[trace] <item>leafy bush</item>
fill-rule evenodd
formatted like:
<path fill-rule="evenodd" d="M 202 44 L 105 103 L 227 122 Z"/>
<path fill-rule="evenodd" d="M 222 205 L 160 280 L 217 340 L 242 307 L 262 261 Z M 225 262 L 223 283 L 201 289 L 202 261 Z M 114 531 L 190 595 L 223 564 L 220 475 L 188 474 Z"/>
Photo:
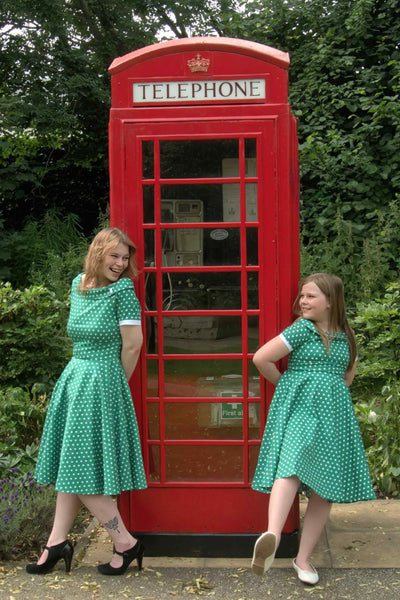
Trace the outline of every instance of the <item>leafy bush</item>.
<path fill-rule="evenodd" d="M 307 231 L 303 230 L 302 235 L 303 240 L 301 252 L 302 276 L 315 272 L 329 272 L 338 275 L 343 279 L 347 305 L 354 312 L 358 303 L 369 301 L 371 297 L 376 297 L 383 293 L 388 282 L 396 277 L 400 264 L 397 249 L 400 245 L 400 203 L 398 199 L 390 204 L 389 210 L 382 213 L 376 212 L 374 216 L 375 226 L 369 232 L 369 236 L 363 240 L 356 234 L 357 226 L 346 220 L 344 214 L 341 210 L 337 211 L 335 220 L 328 225 L 326 232 L 326 236 L 318 242 L 306 242 L 307 236 Z"/>
<path fill-rule="evenodd" d="M 50 289 L 57 288 L 60 274 L 59 264 L 55 270 L 52 264 L 55 258 L 61 259 L 65 253 L 68 257 L 68 266 L 73 262 L 72 274 L 65 268 L 61 274 L 67 281 L 67 285 L 70 285 L 71 279 L 82 270 L 82 257 L 87 248 L 87 242 L 81 231 L 78 217 L 74 214 L 62 215 L 58 210 L 54 209 L 47 212 L 41 220 L 28 219 L 21 231 L 5 230 L 0 219 L 0 231 L 2 235 L 0 245 L 0 256 L 3 260 L 0 272 L 0 281 L 10 281 L 13 287 L 23 287 L 31 285 L 44 283 L 43 276 L 46 280 L 46 286 L 50 281 Z"/>
<path fill-rule="evenodd" d="M 353 320 L 354 327 L 356 332 L 359 352 L 359 363 L 357 379 L 355 383 L 358 394 L 380 393 L 383 386 L 398 382 L 400 375 L 400 281 L 387 285 L 383 298 L 364 303 L 358 305 L 357 310 L 358 314 Z"/>
<path fill-rule="evenodd" d="M 49 523 L 52 519 L 54 511 L 55 493 L 53 486 L 42 486 L 37 484 L 33 477 L 31 472 L 21 475 L 18 468 L 13 468 L 7 477 L 0 480 L 0 559 L 8 560 L 30 552 L 38 553 L 47 539 Z"/>
<path fill-rule="evenodd" d="M 385 496 L 395 497 L 400 496 L 400 381 L 384 387 L 381 395 L 377 396 L 368 402 L 364 401 L 357 403 L 355 407 L 364 441 L 370 472 L 374 487 Z"/>
<path fill-rule="evenodd" d="M 400 490 L 400 326 L 400 281 L 387 286 L 384 297 L 358 306 L 358 315 L 353 319 L 357 337 L 359 354 L 359 372 L 354 382 L 352 391 L 355 402 L 355 407 L 362 433 L 373 483 L 380 492 L 386 496 L 400 496 Z"/>
<path fill-rule="evenodd" d="M 71 347 L 66 334 L 66 325 L 68 314 L 68 301 L 58 301 L 54 293 L 41 286 L 33 286 L 24 290 L 13 289 L 10 283 L 0 284 L 0 388 L 4 389 L 15 386 L 31 388 L 35 383 L 42 383 L 51 388 L 70 357 Z"/>
<path fill-rule="evenodd" d="M 35 384 L 30 391 L 19 388 L 8 388 L 0 391 L 0 477 L 4 477 L 9 470 L 16 467 L 25 472 L 34 468 L 37 458 L 41 433 L 43 428 L 49 395 L 47 386 L 40 384 Z"/>

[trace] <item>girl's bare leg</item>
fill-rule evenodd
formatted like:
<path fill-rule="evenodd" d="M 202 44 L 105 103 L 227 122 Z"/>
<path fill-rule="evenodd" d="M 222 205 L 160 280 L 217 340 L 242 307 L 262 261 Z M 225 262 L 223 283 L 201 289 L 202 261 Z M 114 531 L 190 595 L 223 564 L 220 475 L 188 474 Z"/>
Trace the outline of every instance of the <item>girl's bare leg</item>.
<path fill-rule="evenodd" d="M 129 533 L 124 524 L 115 501 L 110 496 L 98 495 L 79 495 L 79 499 L 107 530 L 114 544 L 116 550 L 122 552 L 130 549 L 136 544 L 137 540 Z M 117 568 L 123 565 L 123 558 L 115 553 L 110 562 L 111 567 Z"/>
<path fill-rule="evenodd" d="M 52 530 L 49 537 L 46 546 L 52 546 L 56 545 L 67 539 L 68 534 L 73 524 L 79 510 L 81 506 L 81 502 L 77 495 L 62 492 L 58 492 L 57 495 L 55 513 Z M 44 550 L 37 564 L 41 564 L 45 562 L 48 555 L 48 551 Z"/>
<path fill-rule="evenodd" d="M 281 533 L 288 516 L 289 512 L 297 493 L 300 482 L 296 476 L 292 476 L 287 478 L 276 479 L 273 485 L 270 496 L 268 515 L 268 531 L 274 533 L 277 539 L 277 546 L 278 548 L 281 537 Z"/>
<path fill-rule="evenodd" d="M 299 568 L 310 572 L 313 570 L 310 564 L 309 560 L 312 552 L 319 539 L 325 525 L 329 517 L 332 504 L 312 491 L 305 514 L 301 538 L 298 554 L 296 558 L 296 563 Z"/>

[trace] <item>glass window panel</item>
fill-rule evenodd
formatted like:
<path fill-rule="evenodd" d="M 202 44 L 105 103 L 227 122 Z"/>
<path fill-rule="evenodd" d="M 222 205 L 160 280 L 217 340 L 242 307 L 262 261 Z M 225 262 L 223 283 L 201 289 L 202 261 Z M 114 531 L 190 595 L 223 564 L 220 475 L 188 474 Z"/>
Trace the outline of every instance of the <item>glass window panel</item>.
<path fill-rule="evenodd" d="M 259 299 L 258 276 L 258 272 L 250 272 L 247 274 L 248 294 L 248 309 L 259 309 Z"/>
<path fill-rule="evenodd" d="M 154 223 L 155 218 L 154 207 L 154 185 L 143 185 L 143 205 L 144 223 Z"/>
<path fill-rule="evenodd" d="M 143 179 L 150 179 L 154 178 L 154 145 L 153 141 L 142 141 L 142 151 Z"/>
<path fill-rule="evenodd" d="M 249 394 L 250 397 L 260 397 L 260 377 L 259 373 L 252 360 L 248 360 L 248 372 Z"/>
<path fill-rule="evenodd" d="M 242 368 L 241 361 L 236 359 L 229 360 L 219 359 L 205 360 L 165 360 L 164 364 L 165 372 L 165 395 L 172 397 L 221 397 L 223 393 L 242 395 Z"/>
<path fill-rule="evenodd" d="M 256 316 L 250 316 L 248 319 L 248 351 L 252 353 L 256 352 L 259 346 L 259 318 Z"/>
<path fill-rule="evenodd" d="M 154 440 L 160 440 L 160 432 L 159 409 L 159 403 L 153 402 L 148 402 L 147 405 L 148 427 L 148 433 L 149 439 Z"/>
<path fill-rule="evenodd" d="M 169 229 L 162 229 L 163 266 L 175 267 L 196 266 L 207 266 L 240 265 L 240 233 L 238 228 L 220 229 L 189 228 Z"/>
<path fill-rule="evenodd" d="M 155 266 L 155 241 L 154 230 L 144 229 L 144 254 L 145 266 Z"/>
<path fill-rule="evenodd" d="M 203 222 L 203 212 L 204 200 L 198 197 L 197 192 L 199 188 L 210 190 L 210 186 L 162 186 L 161 193 L 162 197 L 161 204 L 161 223 L 180 222 Z"/>
<path fill-rule="evenodd" d="M 257 446 L 249 446 L 249 481 L 252 482 L 254 478 L 254 475 L 257 464 L 259 453 L 260 448 L 257 444 Z"/>
<path fill-rule="evenodd" d="M 258 187 L 256 183 L 248 183 L 245 185 L 246 199 L 246 221 L 258 221 L 257 197 L 257 193 Z"/>
<path fill-rule="evenodd" d="M 214 310 L 228 309 L 237 310 L 241 310 L 241 278 L 239 272 L 227 273 L 219 272 L 196 273 L 183 271 L 178 273 L 173 272 L 168 274 L 164 279 L 163 300 L 165 310 L 199 310 L 203 309 Z"/>
<path fill-rule="evenodd" d="M 247 264 L 253 266 L 259 264 L 258 259 L 258 228 L 254 227 L 254 228 L 251 227 L 246 229 L 247 249 Z"/>
<path fill-rule="evenodd" d="M 228 446 L 224 445 L 212 446 L 166 446 L 166 473 L 168 481 L 184 481 L 199 482 L 203 481 L 212 482 L 239 482 L 243 481 L 243 450 L 242 446 Z"/>
<path fill-rule="evenodd" d="M 255 439 L 259 440 L 261 438 L 260 419 L 260 402 L 249 402 L 248 406 L 249 414 L 249 424 L 248 435 L 249 439 L 253 440 Z"/>
<path fill-rule="evenodd" d="M 159 395 L 158 367 L 158 360 L 147 360 L 147 397 L 158 397 Z"/>
<path fill-rule="evenodd" d="M 178 353 L 185 354 L 238 353 L 242 352 L 241 323 L 241 316 L 234 316 L 195 315 L 191 316 L 167 316 L 163 317 L 164 329 L 164 353 L 174 354 Z"/>
<path fill-rule="evenodd" d="M 223 222 L 239 222 L 241 217 L 240 212 L 240 184 L 236 183 L 223 184 Z M 246 221 L 257 221 L 257 191 L 258 187 L 256 183 L 245 183 L 245 190 Z"/>
<path fill-rule="evenodd" d="M 256 138 L 248 138 L 246 139 L 245 140 L 245 154 L 246 158 L 255 158 L 256 156 L 257 146 L 257 142 Z"/>
<path fill-rule="evenodd" d="M 211 140 L 174 140 L 160 141 L 160 176 L 164 179 L 203 178 L 220 177 L 222 174 L 222 162 L 221 157 L 232 158 L 238 158 L 238 149 L 239 147 L 237 139 L 213 139 Z"/>
<path fill-rule="evenodd" d="M 160 475 L 160 447 L 157 445 L 149 445 L 148 451 L 149 453 L 149 482 L 159 482 L 161 478 Z"/>
<path fill-rule="evenodd" d="M 186 403 L 176 402 L 176 403 L 165 403 L 165 438 L 170 440 L 183 439 L 189 440 L 198 439 L 218 439 L 225 440 L 242 439 L 243 435 L 243 408 L 242 403 L 210 403 L 206 402 L 200 403 Z"/>
<path fill-rule="evenodd" d="M 161 185 L 162 222 L 223 222 L 223 184 L 197 184 L 191 185 L 186 184 L 182 185 Z"/>

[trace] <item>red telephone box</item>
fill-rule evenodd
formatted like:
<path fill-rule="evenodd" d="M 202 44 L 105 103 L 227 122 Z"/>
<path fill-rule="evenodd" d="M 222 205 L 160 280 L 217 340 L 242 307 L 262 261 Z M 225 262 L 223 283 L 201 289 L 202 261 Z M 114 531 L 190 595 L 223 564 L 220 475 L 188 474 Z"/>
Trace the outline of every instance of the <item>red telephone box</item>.
<path fill-rule="evenodd" d="M 125 230 L 137 245 L 141 275 L 136 289 L 143 308 L 146 345 L 131 383 L 140 430 L 149 489 L 122 494 L 120 508 L 130 529 L 144 538 L 148 555 L 250 556 L 255 537 L 267 528 L 268 495 L 250 490 L 273 388 L 261 380 L 251 360 L 256 349 L 292 321 L 291 306 L 297 291 L 299 268 L 297 126 L 287 101 L 289 55 L 266 46 L 236 39 L 208 37 L 174 40 L 149 46 L 117 59 L 109 66 L 112 79 L 112 106 L 110 116 L 111 224 Z M 279 556 L 293 556 L 297 547 L 298 507 L 295 503 L 285 527 Z"/>

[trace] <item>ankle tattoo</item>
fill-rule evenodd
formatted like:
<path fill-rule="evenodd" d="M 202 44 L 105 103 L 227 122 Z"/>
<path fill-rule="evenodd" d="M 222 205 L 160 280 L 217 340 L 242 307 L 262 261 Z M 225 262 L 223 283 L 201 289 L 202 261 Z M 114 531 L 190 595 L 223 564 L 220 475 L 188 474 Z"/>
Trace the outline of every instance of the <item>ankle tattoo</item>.
<path fill-rule="evenodd" d="M 105 527 L 109 529 L 114 530 L 118 533 L 120 533 L 119 529 L 118 528 L 119 523 L 118 521 L 118 517 L 113 517 L 115 518 L 111 519 L 106 523 L 104 523 L 104 527 Z"/>

